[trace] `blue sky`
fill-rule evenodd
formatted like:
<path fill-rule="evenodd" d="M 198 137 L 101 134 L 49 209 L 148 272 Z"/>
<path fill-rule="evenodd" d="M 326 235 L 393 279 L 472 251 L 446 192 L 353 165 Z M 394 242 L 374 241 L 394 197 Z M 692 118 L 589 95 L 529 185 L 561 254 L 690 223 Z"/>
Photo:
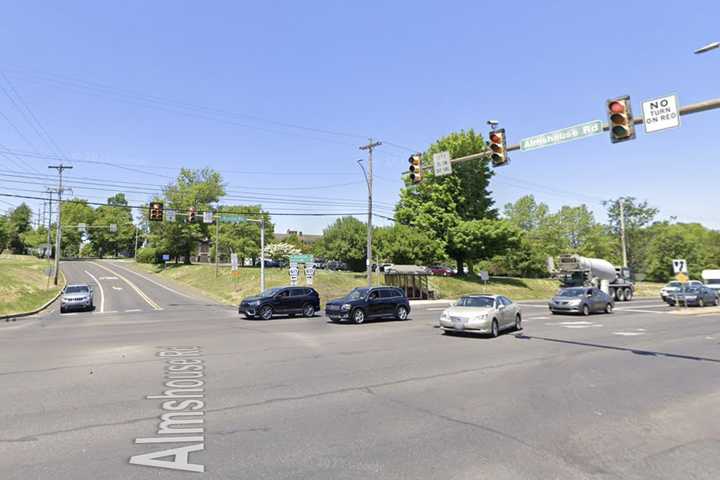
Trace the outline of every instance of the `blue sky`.
<path fill-rule="evenodd" d="M 454 130 L 473 128 L 485 132 L 487 118 L 500 119 L 512 144 L 532 135 L 603 117 L 605 99 L 629 93 L 636 113 L 645 99 L 676 93 L 682 105 L 720 96 L 720 51 L 694 56 L 693 49 L 720 38 L 720 2 L 657 2 L 343 2 L 99 2 L 65 2 L 10 2 L 4 6 L 0 34 L 0 67 L 9 81 L 0 80 L 14 102 L 0 89 L 0 144 L 13 150 L 117 164 L 125 168 L 77 161 L 68 176 L 76 195 L 101 201 L 127 184 L 132 203 L 140 203 L 177 173 L 177 168 L 210 166 L 222 172 L 237 204 L 260 199 L 269 211 L 330 213 L 365 212 L 366 190 L 356 160 L 366 155 L 357 148 L 370 136 L 385 142 L 376 152 L 376 196 L 378 212 L 391 215 L 409 155 Z M 720 175 L 719 110 L 683 117 L 681 128 L 648 135 L 639 128 L 637 140 L 612 146 L 606 134 L 573 143 L 512 155 L 512 164 L 500 170 L 491 185 L 498 206 L 529 192 L 555 209 L 564 204 L 588 203 L 600 221 L 606 219 L 601 200 L 625 195 L 639 197 L 660 208 L 662 217 L 677 216 L 679 221 L 699 221 L 718 229 L 716 190 Z M 53 184 L 46 176 L 49 159 L 21 156 L 0 156 L 0 192 L 28 194 Z M 294 228 L 317 234 L 333 217 L 275 216 L 278 231 Z M 0 210 L 19 202 L 1 197 Z"/>

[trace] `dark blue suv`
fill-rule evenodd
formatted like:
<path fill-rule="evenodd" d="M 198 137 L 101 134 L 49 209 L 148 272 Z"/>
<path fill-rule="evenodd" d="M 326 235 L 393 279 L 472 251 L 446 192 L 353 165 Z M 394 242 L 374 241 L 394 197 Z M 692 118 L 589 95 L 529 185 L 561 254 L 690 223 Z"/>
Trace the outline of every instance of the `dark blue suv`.
<path fill-rule="evenodd" d="M 274 314 L 286 314 L 292 317 L 298 314 L 308 317 L 314 316 L 316 311 L 320 309 L 319 293 L 311 287 L 277 287 L 275 288 L 269 288 L 256 296 L 244 298 L 241 302 L 238 309 L 239 313 L 244 315 L 248 318 L 253 318 L 258 317 L 264 320 L 270 320 Z"/>
<path fill-rule="evenodd" d="M 372 288 L 356 288 L 344 297 L 327 302 L 325 311 L 326 315 L 332 322 L 345 321 L 351 321 L 357 324 L 363 324 L 367 319 L 394 318 L 401 320 L 406 320 L 410 312 L 410 305 L 407 297 L 402 289 L 394 287 L 374 287 Z"/>

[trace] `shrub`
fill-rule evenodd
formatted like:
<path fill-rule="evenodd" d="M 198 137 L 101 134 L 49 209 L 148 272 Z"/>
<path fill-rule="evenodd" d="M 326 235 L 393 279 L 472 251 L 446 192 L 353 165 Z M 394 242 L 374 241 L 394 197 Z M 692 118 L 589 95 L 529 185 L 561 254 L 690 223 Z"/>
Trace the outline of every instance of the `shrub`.
<path fill-rule="evenodd" d="M 160 263 L 160 258 L 157 249 L 150 247 L 146 247 L 138 250 L 137 255 L 137 262 L 142 263 L 148 263 L 153 264 Z"/>

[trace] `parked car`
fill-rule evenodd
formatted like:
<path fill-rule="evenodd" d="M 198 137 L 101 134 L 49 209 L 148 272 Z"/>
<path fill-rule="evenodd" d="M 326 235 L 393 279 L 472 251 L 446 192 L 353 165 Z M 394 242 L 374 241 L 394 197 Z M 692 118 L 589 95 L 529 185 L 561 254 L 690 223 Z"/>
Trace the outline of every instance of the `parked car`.
<path fill-rule="evenodd" d="M 717 291 L 704 285 L 691 285 L 684 285 L 677 291 L 668 296 L 665 301 L 671 306 L 675 306 L 677 304 L 682 305 L 703 307 L 707 305 L 712 305 L 716 306 L 720 305 L 720 300 Z"/>
<path fill-rule="evenodd" d="M 275 288 L 269 288 L 256 296 L 244 298 L 241 302 L 238 308 L 238 312 L 245 315 L 246 318 L 260 318 L 264 320 L 270 320 L 274 314 L 286 314 L 292 317 L 298 314 L 308 317 L 314 316 L 316 311 L 320 309 L 319 293 L 311 287 L 277 287 Z"/>
<path fill-rule="evenodd" d="M 614 299 L 598 288 L 592 287 L 572 287 L 562 289 L 552 298 L 548 305 L 550 310 L 553 314 L 562 313 L 579 313 L 585 315 L 592 313 L 599 312 L 612 313 L 614 306 Z"/>
<path fill-rule="evenodd" d="M 332 322 L 343 321 L 351 321 L 357 324 L 361 324 L 370 319 L 389 318 L 395 318 L 401 320 L 406 320 L 410 312 L 409 300 L 402 289 L 393 287 L 374 287 L 372 288 L 355 288 L 344 297 L 330 301 L 326 304 L 325 311 L 327 316 Z"/>
<path fill-rule="evenodd" d="M 86 284 L 70 284 L 65 287 L 61 296 L 61 301 L 60 312 L 64 313 L 70 310 L 94 310 L 93 295 L 93 288 Z"/>
<path fill-rule="evenodd" d="M 444 277 L 456 275 L 456 270 L 446 266 L 440 265 L 435 265 L 427 268 L 428 273 L 434 276 L 444 276 Z"/>
<path fill-rule="evenodd" d="M 673 296 L 681 290 L 684 286 L 688 286 L 693 287 L 703 286 L 702 282 L 695 280 L 691 280 L 685 284 L 678 281 L 671 281 L 661 289 L 660 293 L 661 299 L 665 302 L 667 302 L 669 297 Z"/>
<path fill-rule="evenodd" d="M 328 270 L 343 271 L 347 271 L 348 267 L 346 263 L 341 261 L 331 260 L 333 261 L 327 261 L 326 263 L 326 267 Z"/>
<path fill-rule="evenodd" d="M 468 295 L 460 298 L 456 304 L 442 312 L 440 319 L 440 327 L 445 333 L 452 332 L 472 332 L 486 334 L 497 337 L 502 330 L 511 329 L 522 330 L 522 316 L 519 306 L 506 297 L 499 295 Z"/>
<path fill-rule="evenodd" d="M 264 262 L 264 266 L 267 268 L 277 268 L 281 267 L 281 263 L 277 260 L 265 259 Z M 260 266 L 261 262 L 260 260 L 257 260 L 255 265 L 258 267 Z"/>

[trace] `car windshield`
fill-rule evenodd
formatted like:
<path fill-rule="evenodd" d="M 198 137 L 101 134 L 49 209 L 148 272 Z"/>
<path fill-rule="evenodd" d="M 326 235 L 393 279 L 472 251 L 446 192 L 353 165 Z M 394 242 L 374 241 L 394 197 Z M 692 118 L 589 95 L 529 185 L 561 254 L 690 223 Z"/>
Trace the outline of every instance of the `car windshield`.
<path fill-rule="evenodd" d="M 473 297 L 469 296 L 467 297 L 463 297 L 459 299 L 456 305 L 464 307 L 492 307 L 495 301 L 493 297 Z"/>
<path fill-rule="evenodd" d="M 564 297 L 576 297 L 583 296 L 585 293 L 586 289 L 584 288 L 567 288 L 569 289 L 564 289 L 559 291 L 557 295 L 557 296 Z"/>
<path fill-rule="evenodd" d="M 260 296 L 263 297 L 268 297 L 272 296 L 281 290 L 281 288 L 273 287 L 275 288 L 269 288 L 261 292 Z"/>
<path fill-rule="evenodd" d="M 354 288 L 345 298 L 349 300 L 357 300 L 363 298 L 367 295 L 369 289 L 365 288 Z"/>
<path fill-rule="evenodd" d="M 698 286 L 692 285 L 691 286 L 687 286 L 683 288 L 682 289 L 683 292 L 691 293 L 695 293 L 699 292 L 700 288 Z"/>
<path fill-rule="evenodd" d="M 68 286 L 65 290 L 66 295 L 67 294 L 72 293 L 88 293 L 90 289 L 86 286 Z"/>

